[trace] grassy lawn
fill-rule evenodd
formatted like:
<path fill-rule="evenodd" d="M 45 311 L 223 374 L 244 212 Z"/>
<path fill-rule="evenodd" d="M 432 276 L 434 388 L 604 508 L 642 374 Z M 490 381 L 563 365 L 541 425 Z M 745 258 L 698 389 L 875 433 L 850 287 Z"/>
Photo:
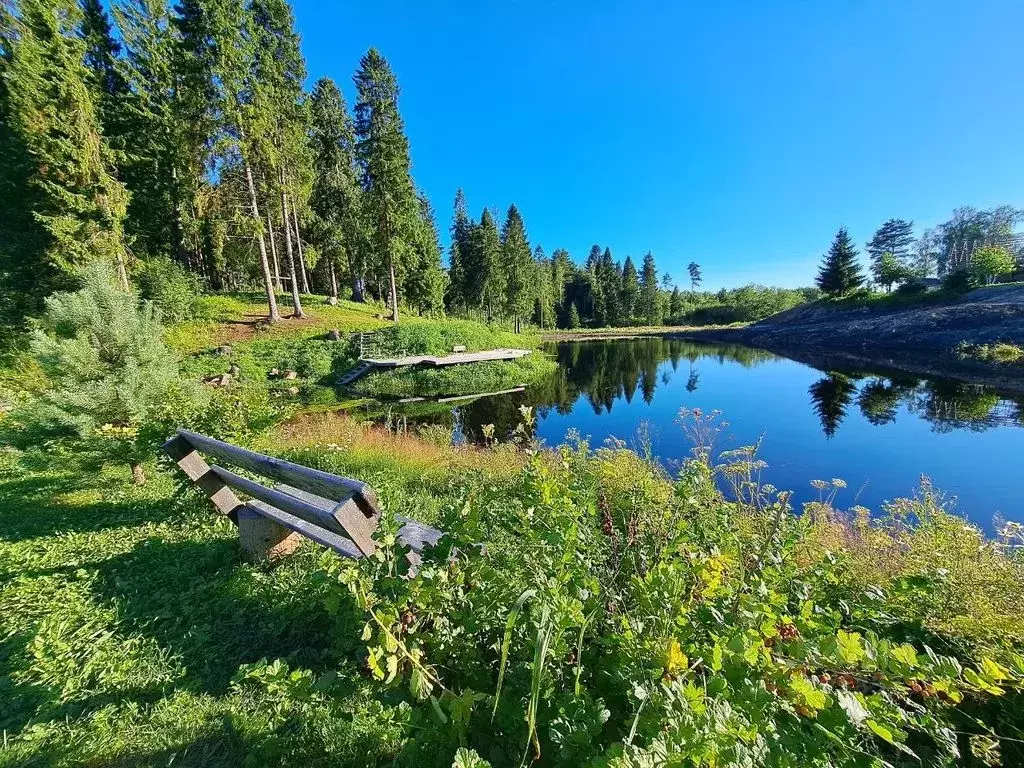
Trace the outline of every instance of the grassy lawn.
<path fill-rule="evenodd" d="M 786 494 L 759 485 L 757 458 L 734 450 L 719 467 L 697 458 L 676 478 L 627 449 L 592 449 L 578 439 L 549 451 L 530 444 L 530 409 L 514 442 L 480 448 L 453 446 L 446 429 L 397 434 L 311 405 L 324 379 L 355 359 L 351 343 L 323 339 L 323 328 L 373 326 L 372 308 L 311 308 L 311 319 L 258 331 L 245 298 L 222 300 L 222 322 L 171 329 L 188 379 L 238 364 L 242 376 L 200 409 L 175 421 L 302 464 L 370 483 L 386 514 L 374 558 L 346 561 L 310 543 L 273 566 L 244 562 L 235 529 L 169 466 L 149 459 L 141 486 L 101 448 L 122 439 L 101 427 L 66 445 L 44 439 L 0 452 L 0 766 L 449 766 L 630 768 L 662 764 L 666 754 L 682 765 L 736 764 L 758 744 L 764 759 L 747 765 L 950 765 L 951 735 L 961 732 L 987 764 L 1020 765 L 1024 731 L 1019 713 L 1024 681 L 1024 559 L 944 509 L 927 483 L 917 498 L 895 501 L 873 519 L 865 509 L 842 513 L 829 504 L 841 481 L 818 481 L 822 500 L 793 515 Z M 470 324 L 410 320 L 381 334 L 385 347 L 437 353 L 453 347 L 536 346 L 540 339 Z M 394 536 L 396 513 L 435 525 L 447 534 L 413 574 Z M 430 380 L 405 371 L 387 384 L 419 390 L 489 384 L 512 373 L 468 365 Z M 694 413 L 689 434 L 714 432 L 714 418 Z M 30 366 L 10 373 L 5 387 L 34 379 Z M 273 367 L 296 370 L 296 379 L 267 378 Z M 1024 540 L 1024 529 L 1007 529 L 1006 540 Z M 148 446 L 164 438 L 138 431 Z M 537 353 L 528 365 L 552 364 Z M 208 344 L 233 347 L 217 355 Z"/>
<path fill-rule="evenodd" d="M 132 486 L 124 470 L 88 475 L 47 470 L 26 474 L 10 454 L 0 454 L 0 726 L 3 730 L 0 766 L 149 765 L 223 766 L 287 764 L 364 766 L 388 763 L 400 753 L 408 719 L 396 702 L 370 694 L 359 649 L 360 616 L 325 609 L 326 578 L 338 558 L 311 543 L 273 569 L 243 563 L 234 525 L 214 514 L 205 498 L 181 488 L 173 473 L 152 471 L 146 486 Z M 372 429 L 335 415 L 310 415 L 263 436 L 265 441 L 309 464 L 356 476 L 373 483 L 387 509 L 403 510 L 429 523 L 449 491 L 452 476 L 474 477 L 485 471 L 491 482 L 499 482 L 522 463 L 513 451 L 474 452 Z M 311 705 L 297 724 L 282 703 L 283 693 L 272 685 L 233 681 L 241 667 L 280 658 L 289 665 L 342 680 L 328 699 Z"/>

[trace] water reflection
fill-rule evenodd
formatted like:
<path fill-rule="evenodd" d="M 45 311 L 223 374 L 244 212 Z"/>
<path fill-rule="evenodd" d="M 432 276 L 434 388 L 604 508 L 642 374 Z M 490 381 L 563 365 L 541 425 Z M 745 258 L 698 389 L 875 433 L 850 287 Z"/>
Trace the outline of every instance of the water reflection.
<path fill-rule="evenodd" d="M 910 376 L 895 371 L 836 368 L 834 363 L 817 368 L 751 348 L 656 338 L 629 340 L 557 343 L 546 350 L 560 363 L 552 377 L 521 392 L 451 405 L 423 402 L 391 410 L 390 418 L 415 423 L 441 423 L 459 439 L 483 443 L 483 426 L 494 425 L 494 437 L 507 440 L 521 421 L 520 406 L 534 407 L 536 436 L 549 444 L 561 443 L 571 429 L 588 438 L 595 447 L 612 437 L 632 445 L 639 430 L 649 424 L 654 453 L 670 467 L 689 454 L 692 444 L 674 422 L 681 407 L 721 410 L 731 425 L 718 450 L 759 443 L 768 468 L 765 478 L 777 487 L 795 491 L 797 503 L 811 499 L 811 479 L 842 477 L 850 489 L 839 504 L 863 504 L 877 510 L 885 500 L 912 493 L 925 472 L 938 487 L 960 499 L 961 508 L 985 526 L 995 512 L 1010 520 L 1024 520 L 1018 481 L 1020 456 L 1024 450 L 1024 398 L 965 382 Z M 366 415 L 379 418 L 388 406 L 378 406 Z"/>
<path fill-rule="evenodd" d="M 520 405 L 534 407 L 541 422 L 549 414 L 580 416 L 581 406 L 597 417 L 611 414 L 616 407 L 626 407 L 638 400 L 651 405 L 659 388 L 671 387 L 679 376 L 686 392 L 691 395 L 700 390 L 702 369 L 709 365 L 754 369 L 769 362 L 785 360 L 769 352 L 741 346 L 702 343 L 662 338 L 645 338 L 626 341 L 565 342 L 549 345 L 546 350 L 560 365 L 549 379 L 530 386 L 526 392 L 507 396 L 484 398 L 454 407 L 427 404 L 407 413 L 411 421 L 448 424 L 464 439 L 482 441 L 482 426 L 493 424 L 498 440 L 509 436 L 521 420 Z M 840 431 L 853 408 L 871 425 L 883 427 L 909 415 L 927 422 L 935 433 L 963 430 L 983 431 L 999 425 L 1024 424 L 1024 399 L 1000 395 L 988 387 L 950 380 L 917 378 L 903 374 L 850 370 L 827 370 L 807 388 L 808 408 L 818 418 L 822 434 L 830 440 Z M 732 394 L 721 392 L 726 400 Z"/>

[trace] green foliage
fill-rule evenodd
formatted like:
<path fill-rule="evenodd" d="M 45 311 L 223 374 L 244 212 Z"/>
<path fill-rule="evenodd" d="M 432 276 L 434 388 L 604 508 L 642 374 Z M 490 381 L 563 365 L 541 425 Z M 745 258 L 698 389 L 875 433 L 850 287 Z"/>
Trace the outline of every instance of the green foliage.
<path fill-rule="evenodd" d="M 1003 765 L 1016 764 L 1019 716 L 1022 563 L 943 510 L 927 486 L 919 498 L 895 502 L 878 521 L 845 518 L 822 501 L 794 516 L 782 497 L 755 484 L 760 467 L 749 448 L 729 454 L 713 469 L 703 448 L 675 482 L 631 451 L 568 446 L 538 454 L 523 440 L 533 421 L 527 409 L 518 455 L 499 448 L 471 453 L 489 469 L 438 469 L 438 454 L 468 456 L 467 451 L 369 433 L 356 442 L 336 420 L 323 428 L 341 447 L 316 438 L 288 458 L 372 483 L 390 513 L 412 515 L 449 532 L 412 575 L 387 518 L 379 556 L 353 563 L 309 544 L 271 570 L 239 562 L 236 530 L 194 491 L 175 497 L 169 474 L 137 489 L 112 474 L 25 473 L 0 454 L 0 572 L 9 577 L 0 589 L 0 691 L 4 696 L 5 757 L 12 764 L 46 763 L 56 756 L 68 764 L 145 764 L 169 750 L 182 764 L 517 766 L 532 759 L 545 766 L 645 766 L 669 760 L 699 764 L 860 766 L 873 759 L 895 766 L 955 765 L 956 732 L 972 734 L 976 749 L 1003 736 Z"/>
<path fill-rule="evenodd" d="M 987 245 L 977 249 L 972 255 L 969 264 L 969 270 L 979 284 L 991 284 L 1000 276 L 1012 272 L 1016 266 L 1016 261 L 1013 255 L 1005 248 L 999 246 Z"/>
<path fill-rule="evenodd" d="M 978 286 L 975 276 L 970 270 L 964 269 L 959 269 L 947 272 L 943 278 L 942 285 L 944 290 L 955 295 L 962 294 L 967 292 Z"/>
<path fill-rule="evenodd" d="M 440 323 L 411 320 L 398 325 L 392 325 L 377 331 L 374 336 L 375 354 L 382 356 L 407 355 L 442 355 L 451 354 L 455 346 L 464 346 L 469 351 L 478 351 L 502 348 L 533 348 L 540 340 L 536 337 L 505 332 L 472 321 L 450 320 Z"/>
<path fill-rule="evenodd" d="M 958 751 L 953 731 L 962 726 L 958 706 L 968 698 L 991 701 L 1020 688 L 1024 660 L 1016 654 L 962 658 L 929 648 L 935 636 L 908 639 L 883 619 L 911 596 L 894 584 L 881 588 L 851 578 L 857 569 L 814 546 L 813 517 L 794 517 L 781 498 L 750 485 L 758 467 L 748 448 L 728 456 L 720 471 L 747 502 L 727 503 L 711 482 L 715 471 L 698 461 L 675 486 L 629 451 L 561 449 L 554 457 L 538 453 L 511 488 L 475 487 L 441 509 L 440 526 L 451 533 L 415 574 L 405 573 L 400 552 L 384 553 L 364 568 L 339 567 L 338 580 L 367 614 L 362 634 L 371 673 L 382 689 L 407 700 L 431 725 L 406 748 L 422 764 L 446 765 L 456 747 L 471 747 L 496 765 L 515 765 L 528 758 L 546 765 L 651 765 L 662 755 L 694 764 L 859 765 L 868 757 L 895 765 L 953 765 Z M 941 616 L 937 604 L 924 601 L 914 609 L 927 623 Z M 932 546 L 956 546 L 923 533 Z"/>
<path fill-rule="evenodd" d="M 989 362 L 1004 364 L 1016 364 L 1024 362 L 1024 350 L 1019 345 L 1007 342 L 997 342 L 990 344 L 973 345 L 964 343 L 957 346 L 956 351 L 961 358 L 973 358 Z"/>
<path fill-rule="evenodd" d="M 580 316 L 575 301 L 570 304 L 567 326 L 570 329 L 576 329 L 581 327 Z"/>
<path fill-rule="evenodd" d="M 169 421 L 188 411 L 195 396 L 189 386 L 179 383 L 176 357 L 164 344 L 158 310 L 149 302 L 140 305 L 137 295 L 119 288 L 111 268 L 98 261 L 83 271 L 84 286 L 79 292 L 56 294 L 47 299 L 43 324 L 33 335 L 30 350 L 47 378 L 47 388 L 12 415 L 20 443 L 70 442 L 83 456 L 99 456 L 100 460 L 119 460 L 136 467 L 150 457 Z"/>
<path fill-rule="evenodd" d="M 845 228 L 840 228 L 829 251 L 823 259 L 816 282 L 818 287 L 825 293 L 831 296 L 842 296 L 860 287 L 864 281 L 853 242 Z"/>
<path fill-rule="evenodd" d="M 0 9 L 0 47 L 3 51 L 3 104 L 0 113 L 4 123 L 3 166 L 15 171 L 10 201 L 14 206 L 15 243 L 26 240 L 33 246 L 20 254 L 33 265 L 24 275 L 21 269 L 13 270 L 13 277 L 29 277 L 30 281 L 13 287 L 42 297 L 57 287 L 66 286 L 76 269 L 98 258 L 113 264 L 125 258 L 123 223 L 128 196 L 124 186 L 114 178 L 111 150 L 101 134 L 91 75 L 85 65 L 86 43 L 78 34 L 82 13 L 73 0 L 22 0 L 16 11 L 8 4 Z M 16 209 L 27 205 L 30 217 Z"/>
<path fill-rule="evenodd" d="M 159 308 L 163 319 L 171 323 L 178 323 L 190 320 L 204 320 L 202 306 L 202 284 L 197 277 L 170 259 L 157 257 L 144 262 L 136 278 L 141 298 L 151 302 Z"/>
<path fill-rule="evenodd" d="M 911 269 L 903 264 L 893 253 L 883 252 L 872 266 L 872 271 L 877 283 L 885 287 L 887 291 L 891 290 L 892 284 L 910 280 L 913 276 Z"/>
<path fill-rule="evenodd" d="M 353 387 L 361 394 L 378 398 L 452 396 L 496 392 L 536 382 L 553 373 L 556 365 L 535 351 L 526 357 L 510 361 L 490 361 L 437 368 L 407 368 L 372 373 L 357 381 Z"/>
<path fill-rule="evenodd" d="M 721 325 L 744 322 L 754 322 L 797 306 L 809 300 L 813 294 L 806 289 L 784 289 L 753 285 L 749 285 L 736 289 L 710 294 L 681 294 L 670 302 L 670 309 L 677 301 L 680 312 L 671 314 L 671 321 L 675 324 L 702 325 Z"/>

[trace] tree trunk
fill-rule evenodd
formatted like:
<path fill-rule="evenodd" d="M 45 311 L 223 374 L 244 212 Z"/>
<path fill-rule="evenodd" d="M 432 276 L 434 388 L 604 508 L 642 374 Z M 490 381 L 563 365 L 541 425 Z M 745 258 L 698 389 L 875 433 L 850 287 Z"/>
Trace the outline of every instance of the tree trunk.
<path fill-rule="evenodd" d="M 357 274 L 350 249 L 346 249 L 346 255 L 349 267 L 351 285 L 352 301 L 363 303 L 365 302 L 365 281 L 362 275 Z"/>
<path fill-rule="evenodd" d="M 123 290 L 128 293 L 131 289 L 131 286 L 128 277 L 123 253 L 122 253 L 120 248 L 118 248 L 116 258 L 116 265 L 119 281 Z"/>
<path fill-rule="evenodd" d="M 259 247 L 261 262 L 261 268 L 264 280 L 264 286 L 268 302 L 268 321 L 272 323 L 280 320 L 280 315 L 278 309 L 267 252 L 266 245 L 261 230 L 258 234 Z M 249 190 L 251 211 L 253 219 L 257 226 L 261 226 L 261 218 L 259 213 L 256 189 L 251 168 L 248 161 L 244 161 L 247 184 Z"/>
<path fill-rule="evenodd" d="M 133 484 L 138 485 L 145 484 L 146 478 L 142 465 L 139 463 L 133 463 L 130 465 Z"/>
<path fill-rule="evenodd" d="M 330 259 L 329 264 L 330 270 L 331 292 L 331 297 L 337 300 L 338 298 L 338 288 L 335 267 L 333 259 Z"/>
<path fill-rule="evenodd" d="M 284 176 L 282 170 L 281 177 L 281 194 L 282 212 L 286 246 L 286 253 L 291 284 L 291 291 L 295 318 L 305 318 L 299 294 L 299 285 L 297 277 L 289 221 L 287 194 L 284 185 Z"/>
<path fill-rule="evenodd" d="M 310 294 L 310 288 L 305 260 L 299 226 L 299 221 L 297 211 L 293 204 L 292 211 L 292 217 L 294 224 L 295 237 L 298 254 L 301 273 L 303 293 Z"/>
<path fill-rule="evenodd" d="M 281 278 L 279 262 L 271 216 L 268 209 L 267 217 L 268 231 L 268 236 L 273 262 L 275 287 L 277 292 L 282 292 L 283 288 Z"/>
<path fill-rule="evenodd" d="M 399 312 L 397 300 L 397 290 L 394 263 L 393 256 L 389 255 L 389 263 L 390 298 L 392 313 L 392 321 L 397 324 L 399 320 Z"/>

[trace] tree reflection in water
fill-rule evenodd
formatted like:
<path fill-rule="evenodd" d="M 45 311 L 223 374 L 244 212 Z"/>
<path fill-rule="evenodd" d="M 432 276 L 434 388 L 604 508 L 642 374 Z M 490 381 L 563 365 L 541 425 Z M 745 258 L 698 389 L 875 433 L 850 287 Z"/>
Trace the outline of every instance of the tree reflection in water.
<path fill-rule="evenodd" d="M 424 404 L 410 415 L 410 422 L 447 424 L 467 441 L 482 441 L 482 425 L 494 424 L 497 439 L 507 439 L 521 422 L 520 405 L 534 408 L 539 421 L 550 412 L 568 415 L 581 399 L 596 415 L 609 414 L 620 400 L 631 404 L 638 395 L 649 405 L 659 387 L 667 385 L 677 375 L 687 374 L 685 389 L 692 394 L 699 388 L 701 361 L 738 364 L 748 369 L 778 358 L 775 354 L 747 347 L 652 337 L 625 341 L 563 342 L 546 346 L 560 366 L 550 378 L 530 385 L 525 392 L 482 398 L 452 407 L 436 404 Z M 903 412 L 927 421 L 934 431 L 943 432 L 959 429 L 982 431 L 1001 424 L 1024 424 L 1024 398 L 1002 397 L 988 387 L 950 380 L 922 379 L 899 373 L 830 369 L 808 388 L 809 406 L 818 417 L 823 432 L 829 439 L 837 433 L 854 406 L 871 425 L 882 426 L 895 422 Z"/>

